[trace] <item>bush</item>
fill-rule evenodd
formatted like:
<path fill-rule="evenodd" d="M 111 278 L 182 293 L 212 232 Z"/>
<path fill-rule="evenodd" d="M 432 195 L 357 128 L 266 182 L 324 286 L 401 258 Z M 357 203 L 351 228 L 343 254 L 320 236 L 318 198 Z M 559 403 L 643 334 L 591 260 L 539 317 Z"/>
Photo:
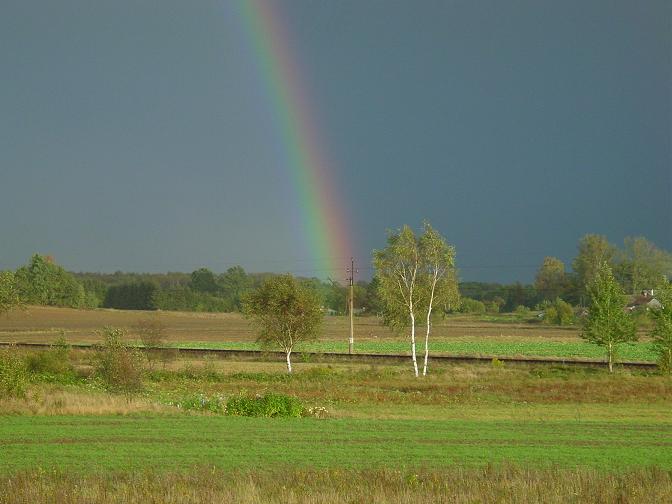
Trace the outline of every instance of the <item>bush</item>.
<path fill-rule="evenodd" d="M 168 401 L 168 404 L 187 411 L 200 411 L 218 414 L 222 414 L 226 412 L 226 404 L 222 395 L 207 396 L 203 394 L 199 394 L 176 400 Z"/>
<path fill-rule="evenodd" d="M 126 334 L 124 330 L 110 327 L 106 327 L 98 333 L 104 338 L 103 345 L 97 349 L 95 360 L 95 374 L 109 389 L 129 393 L 142 389 L 145 369 L 145 357 L 139 350 L 129 347 L 123 340 Z"/>
<path fill-rule="evenodd" d="M 461 299 L 460 312 L 464 313 L 477 314 L 484 314 L 486 310 L 485 304 L 480 301 L 465 297 Z"/>
<path fill-rule="evenodd" d="M 281 394 L 265 394 L 267 395 L 253 397 L 239 396 L 230 398 L 226 405 L 226 411 L 228 415 L 255 417 L 300 417 L 304 415 L 304 408 L 301 402 L 297 398 L 288 396 Z"/>
<path fill-rule="evenodd" d="M 569 325 L 573 323 L 575 319 L 574 311 L 571 305 L 559 298 L 555 298 L 557 299 L 551 303 L 547 302 L 543 305 L 544 315 L 544 322 L 548 324 L 565 325 Z"/>
<path fill-rule="evenodd" d="M 488 313 L 492 314 L 496 314 L 500 312 L 500 309 L 501 305 L 494 300 L 490 301 L 485 301 L 484 303 L 485 311 Z"/>
<path fill-rule="evenodd" d="M 24 361 L 15 346 L 11 346 L 0 350 L 0 397 L 25 397 L 29 378 L 28 370 Z"/>
<path fill-rule="evenodd" d="M 28 370 L 31 374 L 35 374 L 48 375 L 52 377 L 61 376 L 72 376 L 74 371 L 69 359 L 70 347 L 62 336 L 53 343 L 49 350 L 40 351 L 29 354 L 26 358 L 26 363 Z"/>

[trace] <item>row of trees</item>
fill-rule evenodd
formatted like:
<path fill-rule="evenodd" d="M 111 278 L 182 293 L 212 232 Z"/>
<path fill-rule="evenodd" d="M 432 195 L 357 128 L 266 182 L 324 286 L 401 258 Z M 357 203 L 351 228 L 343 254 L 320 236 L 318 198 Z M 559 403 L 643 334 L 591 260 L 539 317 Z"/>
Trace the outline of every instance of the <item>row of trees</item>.
<path fill-rule="evenodd" d="M 611 269 L 615 279 L 626 294 L 635 294 L 645 289 L 654 289 L 666 283 L 668 278 L 672 278 L 672 254 L 659 248 L 644 237 L 626 238 L 622 250 L 613 245 L 603 235 L 587 234 L 579 241 L 577 255 L 572 263 L 572 271 L 566 271 L 564 262 L 555 257 L 546 257 L 536 274 L 534 287 L 543 299 L 553 300 L 559 297 L 575 304 L 583 304 L 589 294 L 588 287 L 596 277 L 602 263 L 606 263 Z"/>
<path fill-rule="evenodd" d="M 607 261 L 602 261 L 594 271 L 594 275 L 586 287 L 589 303 L 588 315 L 585 320 L 581 336 L 588 341 L 601 346 L 605 348 L 609 370 L 612 373 L 617 354 L 619 345 L 636 342 L 638 338 L 635 322 L 631 313 L 623 309 L 623 289 L 615 277 L 610 266 Z M 672 287 L 668 281 L 660 285 L 658 295 L 661 302 L 660 307 L 650 310 L 655 324 L 649 333 L 658 354 L 660 367 L 668 372 L 672 372 Z"/>
<path fill-rule="evenodd" d="M 271 273 L 248 273 L 239 265 L 219 275 L 204 267 L 190 273 L 141 274 L 117 272 L 112 274 L 92 273 L 69 273 L 47 256 L 34 255 L 27 264 L 14 272 L 14 282 L 21 299 L 28 304 L 91 308 L 102 307 L 122 309 L 226 312 L 242 311 L 242 297 L 248 292 L 261 285 Z M 567 308 L 571 305 L 586 305 L 588 294 L 586 287 L 593 279 L 600 263 L 605 262 L 610 266 L 615 278 L 626 294 L 633 294 L 645 289 L 656 289 L 672 272 L 672 255 L 642 237 L 626 239 L 621 250 L 609 243 L 604 236 L 590 234 L 579 240 L 577 254 L 568 270 L 563 262 L 555 257 L 544 257 L 532 285 L 473 282 L 456 283 L 462 302 L 447 304 L 439 309 L 472 313 L 525 312 L 526 309 L 538 309 L 552 315 L 544 320 L 565 322 L 571 319 Z M 332 279 L 303 278 L 299 280 L 317 291 L 322 306 L 330 313 L 343 314 L 347 312 L 348 291 L 346 286 Z M 378 275 L 370 281 L 359 280 L 354 287 L 354 304 L 358 314 L 385 314 L 384 304 L 380 292 Z"/>
<path fill-rule="evenodd" d="M 433 317 L 446 312 L 459 303 L 459 296 L 454 247 L 426 222 L 419 236 L 408 225 L 388 234 L 386 249 L 374 251 L 375 282 L 386 324 L 409 336 L 414 374 L 419 377 L 416 349 L 416 327 L 425 326 L 423 377 L 428 371 L 429 342 Z M 304 282 L 299 282 L 289 274 L 272 278 L 243 298 L 244 313 L 259 326 L 259 342 L 281 348 L 286 354 L 288 373 L 292 371 L 291 354 L 297 343 L 316 338 L 323 316 L 317 290 Z M 604 256 L 600 256 L 596 266 L 584 261 L 582 267 L 588 281 L 584 287 L 589 307 L 581 335 L 587 341 L 604 347 L 610 372 L 612 373 L 619 345 L 637 341 L 636 327 L 631 313 L 623 309 L 624 291 Z M 650 334 L 659 355 L 661 367 L 669 372 L 672 368 L 672 286 L 667 281 L 659 283 L 662 306 L 652 312 L 654 324 Z M 547 305 L 549 313 L 555 309 L 555 316 L 561 319 L 571 313 L 571 306 L 556 297 L 556 301 Z"/>

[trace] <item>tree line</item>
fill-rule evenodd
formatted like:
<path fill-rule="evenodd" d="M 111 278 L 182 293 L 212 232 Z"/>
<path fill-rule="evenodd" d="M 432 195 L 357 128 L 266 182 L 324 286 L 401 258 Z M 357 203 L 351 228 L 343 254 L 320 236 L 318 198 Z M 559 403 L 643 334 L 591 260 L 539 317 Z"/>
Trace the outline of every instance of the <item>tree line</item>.
<path fill-rule="evenodd" d="M 26 304 L 88 308 L 223 312 L 242 311 L 242 296 L 261 285 L 273 273 L 249 273 L 239 266 L 235 266 L 220 274 L 202 267 L 190 273 L 76 273 L 66 271 L 49 256 L 34 254 L 28 263 L 14 271 L 2 272 L 0 290 L 13 285 L 12 292 Z M 632 295 L 646 289 L 655 289 L 672 275 L 672 254 L 658 247 L 643 237 L 626 238 L 622 248 L 615 247 L 603 235 L 589 234 L 579 240 L 576 255 L 569 268 L 558 257 L 544 257 L 531 284 L 514 283 L 510 284 L 458 281 L 459 270 L 455 269 L 460 302 L 438 308 L 450 312 L 489 314 L 518 312 L 524 314 L 531 309 L 544 310 L 546 322 L 564 324 L 574 321 L 574 306 L 586 306 L 588 293 L 586 287 L 594 277 L 599 264 L 603 261 L 607 263 L 625 294 Z M 330 279 L 301 278 L 297 280 L 315 289 L 325 312 L 336 314 L 347 314 L 348 288 L 338 281 Z M 354 304 L 357 314 L 384 315 L 383 302 L 379 293 L 379 277 L 375 274 L 370 281 L 358 280 L 354 287 Z M 0 303 L 9 298 L 0 291 Z"/>
<path fill-rule="evenodd" d="M 424 223 L 421 235 L 416 234 L 408 225 L 388 233 L 387 247 L 373 252 L 376 286 L 385 323 L 408 337 L 413 370 L 416 377 L 420 375 L 416 347 L 418 339 L 416 329 L 424 327 L 424 354 L 422 376 L 427 375 L 430 335 L 434 320 L 455 306 L 461 306 L 455 262 L 456 250 L 428 223 Z M 286 355 L 288 373 L 292 372 L 291 355 L 296 345 L 304 341 L 317 338 L 323 315 L 315 290 L 297 281 L 290 275 L 272 277 L 243 299 L 244 313 L 258 326 L 260 343 L 282 349 Z M 604 348 L 609 371 L 613 372 L 618 350 L 621 345 L 637 341 L 636 320 L 624 305 L 624 290 L 613 271 L 615 269 L 603 253 L 587 256 L 586 251 L 594 250 L 594 235 L 582 239 L 579 249 L 582 253 L 576 262 L 581 273 L 590 272 L 582 289 L 587 297 L 587 313 L 582 322 L 581 338 Z M 659 357 L 660 368 L 670 373 L 672 369 L 672 287 L 665 277 L 657 282 L 662 303 L 652 310 L 653 324 L 649 334 Z M 554 305 L 557 310 L 561 302 L 558 296 Z"/>

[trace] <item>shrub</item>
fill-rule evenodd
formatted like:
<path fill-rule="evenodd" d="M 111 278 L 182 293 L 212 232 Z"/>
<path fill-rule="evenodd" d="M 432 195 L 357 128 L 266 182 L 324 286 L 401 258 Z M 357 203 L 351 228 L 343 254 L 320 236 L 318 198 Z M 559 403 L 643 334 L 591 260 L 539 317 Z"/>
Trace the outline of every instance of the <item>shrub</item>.
<path fill-rule="evenodd" d="M 226 404 L 223 396 L 219 395 L 209 396 L 202 394 L 197 394 L 177 400 L 168 401 L 168 404 L 187 411 L 201 411 L 219 414 L 226 413 Z"/>
<path fill-rule="evenodd" d="M 0 350 L 0 397 L 25 397 L 29 376 L 27 368 L 25 363 L 15 346 L 11 346 Z"/>
<path fill-rule="evenodd" d="M 95 374 L 109 389 L 129 393 L 142 389 L 145 366 L 145 357 L 139 350 L 129 347 L 123 340 L 126 334 L 123 329 L 107 327 L 98 333 L 104 340 L 103 344 L 97 350 L 95 360 Z"/>
<path fill-rule="evenodd" d="M 52 377 L 61 376 L 72 376 L 74 371 L 69 359 L 70 347 L 61 335 L 48 350 L 40 351 L 29 354 L 26 359 L 26 364 L 29 372 L 35 374 L 48 375 Z"/>
<path fill-rule="evenodd" d="M 228 415 L 255 417 L 300 417 L 304 415 L 304 408 L 301 402 L 297 398 L 281 394 L 265 394 L 267 395 L 254 397 L 238 396 L 229 399 L 226 405 L 226 411 Z"/>
<path fill-rule="evenodd" d="M 484 302 L 485 310 L 488 313 L 492 314 L 496 314 L 500 312 L 501 306 L 496 300 L 490 300 Z"/>
<path fill-rule="evenodd" d="M 557 298 L 552 302 L 546 302 L 543 307 L 545 313 L 544 318 L 544 322 L 548 324 L 565 325 L 569 325 L 573 323 L 575 319 L 574 311 L 571 305 L 559 298 Z"/>
<path fill-rule="evenodd" d="M 460 312 L 464 313 L 477 314 L 484 314 L 486 310 L 485 304 L 480 301 L 465 297 L 461 299 Z"/>

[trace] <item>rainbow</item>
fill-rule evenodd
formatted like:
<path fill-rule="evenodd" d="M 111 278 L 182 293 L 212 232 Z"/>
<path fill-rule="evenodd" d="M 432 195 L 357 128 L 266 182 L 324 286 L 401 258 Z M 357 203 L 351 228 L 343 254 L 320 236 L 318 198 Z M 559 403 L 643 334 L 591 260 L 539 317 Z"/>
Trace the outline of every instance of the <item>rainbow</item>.
<path fill-rule="evenodd" d="M 345 205 L 333 176 L 333 166 L 328 157 L 323 136 L 316 120 L 310 94 L 305 84 L 305 79 L 285 23 L 276 3 L 271 0 L 238 0 L 237 12 L 253 47 L 256 62 L 273 110 L 273 114 L 286 156 L 283 169 L 289 173 L 296 203 L 297 221 L 295 226 L 302 242 L 310 255 L 314 276 L 335 276 L 344 271 L 349 258 L 353 254 Z"/>

